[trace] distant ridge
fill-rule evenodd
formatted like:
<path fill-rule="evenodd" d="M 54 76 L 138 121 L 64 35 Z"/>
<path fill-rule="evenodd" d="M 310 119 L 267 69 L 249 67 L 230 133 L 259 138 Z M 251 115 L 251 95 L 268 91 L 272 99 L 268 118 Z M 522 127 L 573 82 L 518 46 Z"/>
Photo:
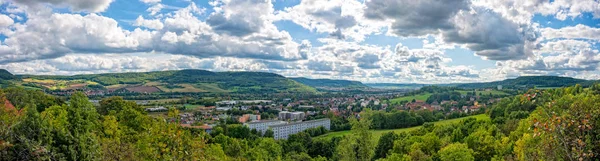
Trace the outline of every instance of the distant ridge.
<path fill-rule="evenodd" d="M 473 83 L 468 83 L 458 84 L 455 86 L 462 88 L 495 88 L 500 85 L 504 88 L 521 88 L 542 87 L 562 87 L 575 85 L 580 84 L 586 86 L 592 84 L 597 81 L 590 80 L 578 79 L 569 77 L 551 76 L 522 76 L 517 78 L 491 82 Z"/>
<path fill-rule="evenodd" d="M 364 85 L 366 85 L 373 88 L 390 89 L 416 89 L 420 88 L 424 86 L 430 86 L 426 84 L 410 83 L 367 83 Z"/>
<path fill-rule="evenodd" d="M 301 77 L 293 78 L 288 78 L 278 74 L 265 72 L 250 72 L 242 71 L 214 72 L 205 70 L 193 69 L 141 72 L 109 73 L 95 74 L 85 74 L 69 76 L 59 75 L 15 75 L 4 69 L 0 69 L 0 84 L 7 85 L 13 84 L 38 88 L 45 88 L 53 90 L 62 89 L 73 89 L 90 87 L 102 89 L 143 86 L 144 87 L 154 87 L 159 88 L 159 91 L 180 92 L 216 92 L 220 93 L 227 92 L 249 93 L 254 92 L 316 92 L 316 89 L 327 91 L 352 90 L 365 91 L 377 88 L 396 89 L 416 89 L 426 86 L 450 86 L 462 88 L 496 88 L 501 85 L 504 89 L 514 88 L 553 87 L 563 87 L 578 84 L 588 86 L 600 81 L 579 79 L 569 77 L 551 76 L 524 76 L 516 78 L 490 82 L 468 83 L 438 84 L 403 83 L 368 83 L 364 84 L 358 81 L 327 79 L 314 79 Z M 78 82 L 71 82 L 72 86 L 66 85 L 62 85 L 61 87 L 53 86 L 52 81 L 43 82 L 41 81 L 35 82 L 35 80 L 41 80 L 80 81 Z"/>
<path fill-rule="evenodd" d="M 362 89 L 369 88 L 369 87 L 358 81 L 343 80 L 325 79 L 313 79 L 301 77 L 296 77 L 298 78 L 291 78 L 291 79 L 303 84 L 316 88 L 322 89 L 329 88 L 337 88 L 356 89 Z"/>

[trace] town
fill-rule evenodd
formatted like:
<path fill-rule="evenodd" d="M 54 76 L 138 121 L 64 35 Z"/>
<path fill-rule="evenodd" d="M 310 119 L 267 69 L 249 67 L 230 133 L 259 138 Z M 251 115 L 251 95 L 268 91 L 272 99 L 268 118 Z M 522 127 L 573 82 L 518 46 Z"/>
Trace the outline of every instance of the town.
<path fill-rule="evenodd" d="M 156 104 L 149 101 L 137 101 L 138 104 L 146 106 L 146 110 L 151 116 L 166 117 L 170 108 L 177 109 L 179 114 L 177 118 L 168 118 L 173 122 L 177 122 L 183 127 L 203 130 L 209 133 L 220 124 L 242 124 L 250 130 L 254 130 L 263 135 L 269 131 L 274 139 L 287 139 L 287 136 L 313 128 L 323 127 L 327 130 L 350 130 L 341 128 L 346 121 L 339 121 L 332 123 L 330 119 L 339 120 L 345 120 L 350 116 L 360 117 L 361 111 L 368 109 L 390 112 L 397 111 L 405 111 L 413 113 L 429 112 L 438 120 L 457 118 L 465 116 L 483 113 L 485 109 L 509 94 L 510 90 L 494 89 L 485 89 L 468 91 L 462 89 L 430 86 L 419 90 L 403 93 L 342 95 L 337 95 L 330 97 L 326 95 L 304 99 L 290 98 L 279 98 L 271 100 L 224 100 L 212 102 L 198 101 L 204 104 L 181 104 L 181 102 L 196 102 L 188 98 L 188 101 L 174 100 L 169 103 Z M 427 90 L 425 95 L 431 95 L 426 99 L 407 99 L 421 95 Z M 331 129 L 333 123 L 334 129 Z"/>

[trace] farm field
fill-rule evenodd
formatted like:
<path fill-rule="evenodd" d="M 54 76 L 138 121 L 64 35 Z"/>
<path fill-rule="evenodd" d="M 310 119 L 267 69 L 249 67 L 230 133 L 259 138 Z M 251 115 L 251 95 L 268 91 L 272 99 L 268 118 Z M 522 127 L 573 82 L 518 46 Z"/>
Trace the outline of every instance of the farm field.
<path fill-rule="evenodd" d="M 130 101 L 135 101 L 137 102 L 146 101 L 150 104 L 155 103 L 160 104 L 164 104 L 168 103 L 177 102 L 181 100 L 180 98 L 170 98 L 166 99 L 162 99 L 146 100 L 127 100 Z"/>
<path fill-rule="evenodd" d="M 165 85 L 157 86 L 159 88 L 163 91 L 166 92 L 206 92 L 205 90 L 196 88 L 196 87 L 190 84 L 177 84 L 175 85 L 183 88 L 169 88 L 166 86 Z"/>
<path fill-rule="evenodd" d="M 430 93 L 425 93 L 427 94 L 422 94 L 411 96 L 405 96 L 397 98 L 392 99 L 389 101 L 393 104 L 397 104 L 403 101 L 409 101 L 409 102 L 413 100 L 413 99 L 417 100 L 421 100 L 424 101 L 428 99 L 432 94 Z"/>
<path fill-rule="evenodd" d="M 125 88 L 129 91 L 141 93 L 153 93 L 162 91 L 158 88 L 154 86 L 137 86 L 133 87 L 127 87 Z"/>
<path fill-rule="evenodd" d="M 194 84 L 193 83 L 194 87 L 210 92 L 214 92 L 221 93 L 229 92 L 230 91 L 226 90 L 220 88 L 217 83 L 196 83 L 198 84 Z"/>
<path fill-rule="evenodd" d="M 487 120 L 491 119 L 487 115 L 483 114 L 478 114 L 480 115 L 476 115 L 465 117 L 453 119 L 445 120 L 434 122 L 433 122 L 435 126 L 439 126 L 457 123 L 468 118 L 474 118 L 478 120 Z M 422 126 L 416 126 L 414 127 L 405 128 L 397 129 L 373 130 L 370 131 L 373 135 L 374 142 L 375 141 L 376 141 L 384 134 L 392 131 L 396 133 L 412 131 L 418 129 Z M 327 134 L 316 137 L 317 138 L 325 138 L 329 139 L 333 137 L 339 136 L 343 136 L 352 133 L 350 132 L 352 131 L 349 130 L 345 131 L 340 131 L 327 133 Z"/>
<path fill-rule="evenodd" d="M 28 83 L 33 83 L 44 87 L 53 90 L 67 90 L 80 89 L 85 87 L 88 85 L 97 85 L 98 83 L 96 82 L 79 79 L 73 80 L 62 80 L 44 79 L 40 79 L 26 78 L 21 80 L 23 81 L 21 82 Z"/>

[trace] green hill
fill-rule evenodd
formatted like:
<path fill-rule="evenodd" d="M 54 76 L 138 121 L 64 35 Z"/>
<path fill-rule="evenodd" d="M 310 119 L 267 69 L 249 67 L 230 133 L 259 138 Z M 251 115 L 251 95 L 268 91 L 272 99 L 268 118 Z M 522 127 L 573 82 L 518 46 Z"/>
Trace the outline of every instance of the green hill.
<path fill-rule="evenodd" d="M 16 78 L 16 76 L 15 76 L 11 73 L 8 71 L 4 69 L 0 69 L 0 80 L 12 80 Z"/>
<path fill-rule="evenodd" d="M 589 85 L 593 84 L 594 81 L 572 78 L 568 77 L 552 76 L 524 76 L 513 79 L 508 79 L 501 81 L 490 82 L 478 83 L 468 83 L 455 85 L 460 88 L 495 88 L 499 85 L 501 85 L 505 88 L 521 88 L 544 87 L 560 87 L 571 86 L 576 84 Z"/>
<path fill-rule="evenodd" d="M 11 86 L 12 84 L 11 80 L 12 81 L 17 79 L 17 77 L 13 75 L 13 74 L 8 71 L 4 69 L 0 69 L 0 87 L 4 87 Z"/>
<path fill-rule="evenodd" d="M 224 92 L 247 93 L 273 93 L 290 92 L 294 93 L 299 92 L 316 92 L 315 89 L 282 76 L 277 74 L 261 72 L 213 72 L 204 70 L 186 69 L 188 70 L 141 72 L 119 73 L 91 74 L 67 76 L 45 75 L 20 75 L 24 82 L 36 84 L 43 88 L 56 89 L 70 89 L 80 87 L 88 87 L 93 86 L 97 88 L 116 89 L 126 88 L 130 90 L 141 91 L 184 92 Z"/>
<path fill-rule="evenodd" d="M 291 78 L 291 79 L 303 84 L 319 89 L 328 90 L 333 90 L 338 89 L 336 90 L 351 89 L 364 89 L 369 88 L 369 87 L 358 81 L 342 80 L 322 79 L 312 79 L 301 77 L 297 77 L 299 78 Z"/>

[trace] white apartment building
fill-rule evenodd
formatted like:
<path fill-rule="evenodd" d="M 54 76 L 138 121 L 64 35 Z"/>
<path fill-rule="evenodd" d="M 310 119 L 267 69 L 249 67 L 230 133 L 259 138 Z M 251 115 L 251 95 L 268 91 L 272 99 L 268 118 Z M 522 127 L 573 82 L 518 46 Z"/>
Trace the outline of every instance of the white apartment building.
<path fill-rule="evenodd" d="M 304 120 L 305 116 L 305 113 L 303 112 L 295 112 L 281 111 L 280 113 L 279 111 L 278 118 L 281 120 Z"/>
<path fill-rule="evenodd" d="M 282 124 L 272 125 L 268 127 L 271 128 L 274 133 L 274 139 L 278 140 L 279 139 L 287 139 L 289 135 L 298 133 L 303 131 L 309 128 L 315 128 L 321 126 L 323 126 L 325 129 L 330 130 L 330 119 L 326 118 L 324 119 L 320 119 L 301 122 L 295 122 L 286 124 Z"/>
<path fill-rule="evenodd" d="M 286 122 L 285 121 L 273 120 L 261 120 L 263 121 L 259 121 L 244 123 L 245 127 L 246 126 L 250 129 L 255 129 L 263 134 L 265 133 L 267 129 L 271 126 L 276 125 L 286 124 Z"/>

